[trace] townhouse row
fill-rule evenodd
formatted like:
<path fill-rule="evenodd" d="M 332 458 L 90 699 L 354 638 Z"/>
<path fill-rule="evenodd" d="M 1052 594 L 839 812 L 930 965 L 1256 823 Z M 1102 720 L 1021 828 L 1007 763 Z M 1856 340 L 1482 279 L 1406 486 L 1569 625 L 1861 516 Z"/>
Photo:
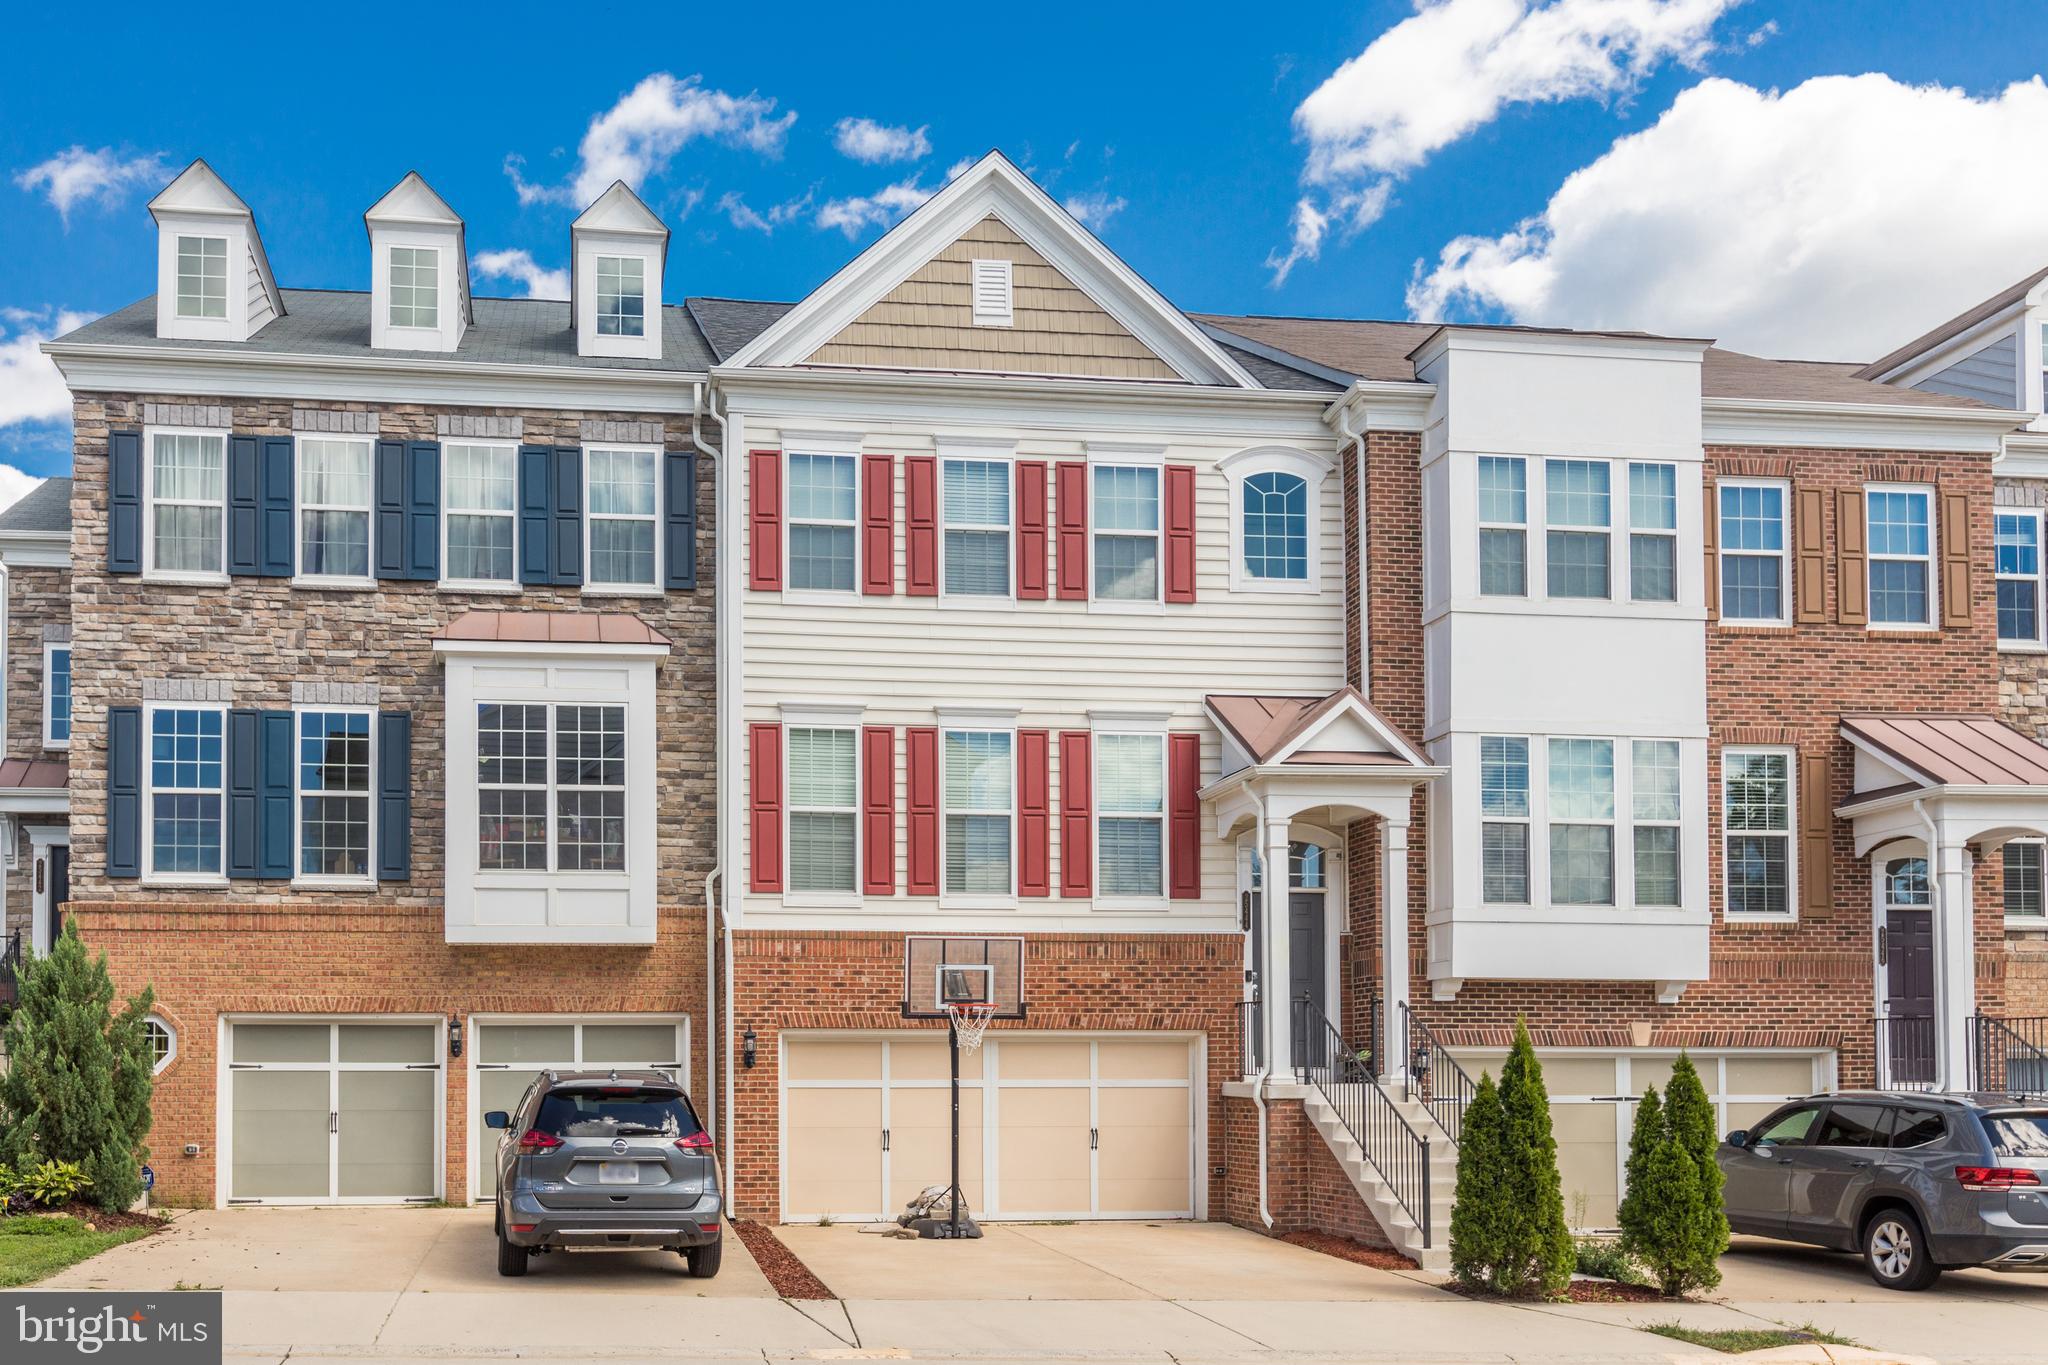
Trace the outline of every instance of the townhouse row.
<path fill-rule="evenodd" d="M 49 345 L 75 394 L 75 475 L 0 517 L 6 596 L 8 923 L 34 949 L 69 918 L 127 988 L 156 987 L 158 1191 L 193 1204 L 476 1199 L 492 1193 L 482 1118 L 549 1066 L 657 1066 L 683 1075 L 714 1128 L 742 1216 L 877 1219 L 944 1177 L 950 1115 L 941 976 L 987 991 L 998 1017 L 963 1078 L 964 1188 L 984 1218 L 1191 1217 L 1412 1239 L 1353 1161 L 1369 1140 L 1314 1123 L 1316 1075 L 1360 1052 L 1411 1137 L 1454 1138 L 1460 1078 L 1494 1066 L 1519 1015 L 1547 1056 L 1567 1181 L 1592 1226 L 1613 1221 L 1632 1095 L 1690 1050 L 1731 1128 L 1787 1096 L 1836 1083 L 1961 1084 L 1994 1059 L 2020 1084 L 2035 1054 L 1985 1050 L 1986 1019 L 2023 1041 L 2048 1009 L 2040 841 L 2048 826 L 2042 603 L 2041 279 L 1869 369 L 1758 359 L 1687 338 L 1458 325 L 1192 315 L 1173 307 L 1006 160 L 992 153 L 795 305 L 694 296 L 666 305 L 668 231 L 620 184 L 576 220 L 569 303 L 472 297 L 459 217 L 415 174 L 368 210 L 368 291 L 279 288 L 249 208 L 202 162 L 157 196 L 159 292 Z"/>

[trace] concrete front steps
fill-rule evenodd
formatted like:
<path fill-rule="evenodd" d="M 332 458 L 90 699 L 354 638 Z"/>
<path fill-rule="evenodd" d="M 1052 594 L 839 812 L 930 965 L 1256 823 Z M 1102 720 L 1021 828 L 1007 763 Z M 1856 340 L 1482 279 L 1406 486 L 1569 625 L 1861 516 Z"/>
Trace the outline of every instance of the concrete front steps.
<path fill-rule="evenodd" d="M 1311 1086 L 1303 1099 L 1303 1110 L 1396 1250 L 1414 1259 L 1424 1270 L 1449 1270 L 1449 1230 L 1456 1183 L 1456 1147 L 1421 1103 L 1388 1096 L 1412 1129 L 1429 1139 L 1430 1246 L 1424 1247 L 1422 1229 L 1402 1206 L 1345 1127 L 1336 1108 L 1321 1091 Z M 1340 1096 L 1365 1084 L 1355 1082 L 1334 1087 Z"/>

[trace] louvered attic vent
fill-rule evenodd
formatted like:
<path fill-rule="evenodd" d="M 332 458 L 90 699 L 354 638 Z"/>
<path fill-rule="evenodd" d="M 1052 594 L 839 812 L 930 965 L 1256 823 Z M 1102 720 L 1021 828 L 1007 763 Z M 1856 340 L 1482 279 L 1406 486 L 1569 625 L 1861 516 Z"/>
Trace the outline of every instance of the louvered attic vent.
<path fill-rule="evenodd" d="M 1012 262 L 1006 259 L 977 259 L 972 262 L 972 321 L 975 326 L 1009 327 L 1013 325 L 1012 288 Z"/>

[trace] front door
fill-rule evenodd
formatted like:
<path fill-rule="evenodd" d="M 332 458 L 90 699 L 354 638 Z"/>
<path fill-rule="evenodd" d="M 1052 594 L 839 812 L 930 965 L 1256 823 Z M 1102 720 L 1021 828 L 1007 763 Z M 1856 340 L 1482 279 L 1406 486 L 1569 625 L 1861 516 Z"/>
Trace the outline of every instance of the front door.
<path fill-rule="evenodd" d="M 1878 1078 L 1881 1084 L 1927 1084 L 1936 1079 L 1936 1045 L 1933 922 L 1925 858 L 1892 859 L 1884 865 L 1884 956 L 1885 1006 L 1879 1042 L 1887 1073 Z"/>
<path fill-rule="evenodd" d="M 1319 1020 L 1328 1016 L 1324 895 L 1321 891 L 1293 890 L 1290 894 L 1290 976 L 1288 999 L 1293 1002 L 1306 998 L 1312 1006 L 1306 1022 L 1298 1010 L 1295 1015 L 1293 1047 L 1296 1066 L 1321 1065 L 1325 1059 L 1327 1031 Z"/>

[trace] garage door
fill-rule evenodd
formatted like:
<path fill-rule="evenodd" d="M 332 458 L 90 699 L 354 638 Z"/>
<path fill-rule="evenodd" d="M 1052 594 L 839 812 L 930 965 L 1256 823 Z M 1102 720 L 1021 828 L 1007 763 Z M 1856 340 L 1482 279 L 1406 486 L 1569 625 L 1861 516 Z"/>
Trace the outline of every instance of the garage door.
<path fill-rule="evenodd" d="M 475 1078 L 470 1109 L 470 1145 L 473 1198 L 490 1199 L 496 1192 L 496 1156 L 499 1134 L 483 1125 L 483 1114 L 493 1110 L 511 1110 L 542 1071 L 606 1067 L 659 1070 L 679 1079 L 687 1076 L 688 1022 L 679 1016 L 581 1018 L 556 1016 L 472 1021 Z"/>
<path fill-rule="evenodd" d="M 961 1185 L 979 1215 L 1001 1218 L 1190 1217 L 1193 1212 L 1194 1133 L 1191 1046 L 1187 1039 L 1130 1037 L 994 1039 L 962 1058 Z M 784 1218 L 891 1219 L 924 1187 L 949 1183 L 949 1098 L 947 1049 L 942 1039 L 812 1038 L 786 1040 L 784 1058 Z"/>
<path fill-rule="evenodd" d="M 1667 1087 L 1676 1057 L 1675 1051 L 1614 1054 L 1539 1051 L 1551 1104 L 1552 1122 L 1568 1219 L 1577 1227 L 1613 1228 L 1623 1192 L 1627 1146 L 1634 1123 L 1634 1108 L 1646 1086 Z M 1693 1062 L 1716 1109 L 1718 1132 L 1744 1127 L 1790 1097 L 1811 1093 L 1829 1084 L 1830 1067 L 1828 1054 L 1761 1051 L 1692 1054 Z M 1499 1077 L 1504 1052 L 1459 1052 L 1456 1059 L 1475 1079 L 1483 1069 Z"/>
<path fill-rule="evenodd" d="M 352 1020 L 348 1021 L 238 1022 L 228 1025 L 227 1126 L 228 1201 L 232 1203 L 427 1202 L 439 1196 L 442 1069 L 440 1023 Z"/>

